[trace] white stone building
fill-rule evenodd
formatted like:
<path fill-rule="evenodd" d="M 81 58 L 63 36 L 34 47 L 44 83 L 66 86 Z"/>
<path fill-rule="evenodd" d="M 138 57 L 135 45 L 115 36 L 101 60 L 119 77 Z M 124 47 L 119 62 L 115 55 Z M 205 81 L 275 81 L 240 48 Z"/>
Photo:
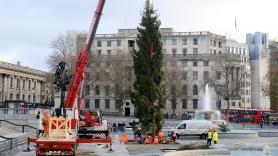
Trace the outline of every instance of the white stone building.
<path fill-rule="evenodd" d="M 26 67 L 22 66 L 18 63 L 19 64 L 13 64 L 1 61 L 0 62 L 0 103 L 2 103 L 6 101 L 7 100 L 23 100 L 27 102 L 28 103 L 41 103 L 45 101 L 48 96 L 49 92 L 45 86 L 46 82 L 46 72 Z"/>
<path fill-rule="evenodd" d="M 246 43 L 248 44 L 250 60 L 251 70 L 251 87 L 252 85 L 251 93 L 251 98 L 252 108 L 257 109 L 270 109 L 270 101 L 269 97 L 265 96 L 262 89 L 265 84 L 265 77 L 267 73 L 269 65 L 270 55 L 268 41 L 268 34 L 266 33 L 257 32 L 254 34 L 248 33 L 246 36 Z"/>
<path fill-rule="evenodd" d="M 248 51 L 245 45 L 234 42 L 227 42 L 225 36 L 218 35 L 207 32 L 174 32 L 172 28 L 161 28 L 164 58 L 168 70 L 179 68 L 183 75 L 180 86 L 185 86 L 186 88 L 187 95 L 178 97 L 179 101 L 174 106 L 172 100 L 168 98 L 164 112 L 171 116 L 174 112 L 176 116 L 185 116 L 195 111 L 204 108 L 203 103 L 204 85 L 207 79 L 213 71 L 213 67 L 222 56 L 230 52 L 227 50 L 231 47 L 238 48 L 242 53 L 236 52 L 232 54 L 239 58 L 238 64 L 246 66 L 249 68 Z M 100 109 L 104 112 L 109 113 L 115 113 L 119 112 L 115 105 L 116 100 L 105 94 L 105 86 L 110 85 L 100 81 L 95 81 L 91 82 L 95 76 L 99 75 L 95 73 L 104 72 L 108 64 L 106 62 L 111 58 L 116 58 L 111 56 L 121 56 L 124 54 L 132 54 L 133 48 L 137 49 L 136 40 L 137 29 L 119 29 L 117 34 L 97 34 L 93 43 L 92 52 L 87 70 L 87 83 L 89 83 L 88 90 L 89 95 L 85 96 L 85 108 L 94 109 Z M 238 100 L 234 100 L 231 107 L 243 107 L 247 108 L 250 107 L 250 95 L 249 93 L 244 96 L 244 104 Z M 217 102 L 221 100 L 221 108 L 225 108 L 226 104 L 223 99 L 213 92 L 211 99 L 211 104 L 213 109 L 217 109 Z M 134 107 L 128 99 L 123 106 L 122 114 L 129 115 L 133 115 Z M 250 85 L 246 85 L 244 89 L 250 91 Z M 100 76 L 100 80 L 104 78 L 104 75 Z M 100 60 L 100 63 L 96 63 L 96 60 Z M 121 58 L 123 62 L 126 59 Z M 228 43 L 229 48 L 226 47 Z M 84 38 L 80 41 L 84 41 Z"/>

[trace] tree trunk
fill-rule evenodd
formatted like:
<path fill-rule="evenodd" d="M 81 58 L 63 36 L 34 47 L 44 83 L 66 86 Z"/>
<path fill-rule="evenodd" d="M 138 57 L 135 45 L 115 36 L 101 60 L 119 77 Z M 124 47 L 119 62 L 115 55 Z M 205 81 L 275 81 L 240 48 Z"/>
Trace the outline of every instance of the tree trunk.
<path fill-rule="evenodd" d="M 154 138 L 156 135 L 156 126 L 155 119 L 156 115 L 155 110 L 154 108 L 152 115 L 152 134 L 153 132 L 152 137 Z"/>

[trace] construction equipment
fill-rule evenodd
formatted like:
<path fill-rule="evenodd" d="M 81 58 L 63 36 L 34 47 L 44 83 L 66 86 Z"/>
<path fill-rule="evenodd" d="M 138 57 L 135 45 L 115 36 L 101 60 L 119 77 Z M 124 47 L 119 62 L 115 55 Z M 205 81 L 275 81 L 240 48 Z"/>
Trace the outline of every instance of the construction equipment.
<path fill-rule="evenodd" d="M 61 101 L 62 108 L 65 110 L 63 116 L 51 116 L 51 112 L 43 112 L 46 116 L 42 122 L 46 128 L 42 136 L 38 136 L 37 138 L 28 138 L 27 142 L 29 147 L 30 143 L 36 143 L 36 155 L 75 155 L 76 148 L 79 143 L 110 143 L 110 151 L 112 144 L 112 140 L 109 136 L 107 125 L 107 121 L 102 120 L 101 112 L 85 112 L 85 117 L 80 117 L 80 111 L 81 105 L 83 101 L 82 96 L 78 96 L 78 92 L 82 92 L 82 82 L 88 60 L 89 54 L 96 32 L 102 11 L 104 6 L 105 0 L 99 0 L 98 3 L 85 44 L 83 48 L 79 53 L 74 70 L 73 71 L 69 86 L 64 105 Z M 74 106 L 77 98 L 77 110 Z"/>

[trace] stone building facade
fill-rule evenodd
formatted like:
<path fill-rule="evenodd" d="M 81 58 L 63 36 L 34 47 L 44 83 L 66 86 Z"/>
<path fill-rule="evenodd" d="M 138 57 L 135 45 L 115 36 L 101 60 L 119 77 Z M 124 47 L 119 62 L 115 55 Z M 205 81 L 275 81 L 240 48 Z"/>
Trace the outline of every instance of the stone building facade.
<path fill-rule="evenodd" d="M 206 81 L 212 74 L 217 63 L 227 55 L 231 55 L 238 59 L 233 63 L 239 66 L 245 66 L 249 70 L 248 51 L 246 46 L 236 42 L 234 43 L 227 41 L 225 36 L 218 35 L 208 32 L 174 32 L 172 28 L 161 28 L 162 39 L 164 58 L 165 73 L 169 73 L 170 77 L 174 70 L 178 72 L 180 79 L 165 80 L 163 83 L 166 92 L 169 92 L 169 97 L 166 102 L 164 113 L 169 115 L 184 116 L 194 112 L 194 111 L 203 109 L 204 98 L 204 85 Z M 107 69 L 111 66 L 109 62 L 114 61 L 124 62 L 125 61 L 132 62 L 132 56 L 133 49 L 138 49 L 136 42 L 137 29 L 119 29 L 117 34 L 97 34 L 94 41 L 90 56 L 90 59 L 85 78 L 85 87 L 88 93 L 85 97 L 85 109 L 100 109 L 104 112 L 109 113 L 119 113 L 119 108 L 116 107 L 116 99 L 106 94 L 107 86 L 112 88 L 109 82 L 102 81 L 108 76 L 104 72 L 112 72 Z M 211 102 L 212 109 L 226 108 L 227 106 L 224 100 L 213 91 L 212 90 L 210 104 Z M 244 105 L 241 99 L 233 99 L 231 107 L 236 108 L 247 108 L 251 107 L 250 94 L 244 94 Z M 120 114 L 130 115 L 134 115 L 134 107 L 129 99 L 127 99 L 120 110 Z M 174 101 L 171 95 L 171 87 L 173 86 L 172 82 L 178 82 L 181 91 Z M 227 49 L 232 48 L 238 49 L 237 52 L 231 52 Z M 247 84 L 245 90 L 251 91 L 251 86 Z M 80 42 L 84 41 L 84 36 L 80 34 Z M 132 63 L 128 64 L 132 68 Z M 250 71 L 247 70 L 248 74 L 250 75 Z M 93 79 L 98 76 L 97 80 Z"/>
<path fill-rule="evenodd" d="M 47 87 L 46 88 L 47 81 L 46 77 L 47 73 L 43 71 L 38 70 L 22 66 L 18 63 L 19 64 L 13 64 L 1 61 L 0 62 L 0 102 L 2 103 L 6 101 L 7 100 L 23 100 L 27 102 L 28 103 L 42 103 L 49 99 L 46 98 L 50 98 L 49 94 L 51 94 Z"/>

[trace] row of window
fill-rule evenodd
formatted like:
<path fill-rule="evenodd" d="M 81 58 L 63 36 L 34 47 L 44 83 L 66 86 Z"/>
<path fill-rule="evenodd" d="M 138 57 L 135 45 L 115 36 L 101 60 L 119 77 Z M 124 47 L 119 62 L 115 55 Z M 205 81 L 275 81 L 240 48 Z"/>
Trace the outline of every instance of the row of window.
<path fill-rule="evenodd" d="M 27 102 L 36 102 L 36 97 L 34 93 L 33 95 L 33 99 L 31 99 L 31 95 L 28 95 L 28 98 L 26 99 L 26 96 L 23 94 L 21 98 L 19 94 L 14 95 L 16 96 L 15 98 L 13 93 L 10 93 L 9 98 L 9 100 L 23 100 L 27 100 Z"/>
<path fill-rule="evenodd" d="M 110 109 L 111 107 L 111 101 L 113 100 L 108 99 L 104 99 L 105 105 L 105 109 Z M 94 101 L 95 105 L 94 108 L 99 109 L 100 109 L 100 99 L 95 99 Z M 119 109 L 119 108 L 121 101 L 116 99 L 115 102 L 115 109 Z M 90 101 L 89 99 L 85 99 L 85 108 L 90 108 Z"/>
<path fill-rule="evenodd" d="M 177 45 L 177 43 L 178 39 L 174 38 L 172 39 L 171 40 L 171 45 Z M 182 41 L 182 45 L 188 45 L 188 39 L 187 38 L 183 38 Z M 193 38 L 192 41 L 193 46 L 194 45 L 198 45 L 198 38 Z M 163 45 L 167 45 L 167 39 L 162 39 L 162 43 Z"/>
<path fill-rule="evenodd" d="M 107 40 L 106 42 L 106 46 L 109 47 L 113 46 L 112 45 L 113 40 Z M 97 47 L 102 47 L 102 42 L 104 41 L 98 40 L 97 43 Z M 122 45 L 122 41 L 120 40 L 116 40 L 116 42 L 117 46 L 121 46 Z"/>
<path fill-rule="evenodd" d="M 182 109 L 188 109 L 188 100 L 186 99 L 182 99 L 182 104 L 181 102 L 182 106 Z M 198 99 L 192 99 L 192 106 L 193 104 L 192 108 L 194 109 L 198 109 Z M 177 107 L 176 106 L 177 104 L 175 99 L 172 99 L 171 102 L 171 107 L 172 109 L 176 109 Z"/>
<path fill-rule="evenodd" d="M 113 43 L 115 40 L 109 40 L 105 41 L 106 42 L 106 46 L 109 47 L 113 46 L 112 45 L 112 41 Z M 192 44 L 194 45 L 198 45 L 198 38 L 193 38 L 192 40 Z M 186 45 L 188 44 L 188 40 L 187 38 L 183 38 L 182 41 L 182 45 Z M 98 40 L 97 43 L 97 47 L 102 47 L 103 45 L 103 43 L 104 41 Z M 120 46 L 122 46 L 122 40 L 116 40 L 116 41 L 116 45 L 119 47 Z M 176 38 L 174 39 L 171 40 L 171 45 L 177 45 L 177 39 Z M 167 44 L 167 39 L 162 39 L 162 44 L 165 45 Z M 134 46 L 131 46 L 129 43 L 129 47 L 132 47 Z"/>
<path fill-rule="evenodd" d="M 13 89 L 14 87 L 14 78 L 12 77 L 10 77 L 10 88 Z M 16 89 L 20 89 L 20 87 L 21 83 L 19 78 L 17 78 L 16 81 Z M 22 89 L 25 90 L 26 88 L 26 81 L 24 78 L 22 81 Z M 28 89 L 30 92 L 31 88 L 31 80 L 28 80 Z M 35 80 L 33 83 L 33 89 L 32 87 L 33 91 L 36 87 L 37 83 Z"/>
<path fill-rule="evenodd" d="M 177 53 L 177 48 L 172 48 L 172 56 L 175 57 Z M 187 48 L 183 48 L 182 51 L 183 56 L 187 56 L 188 52 L 187 54 Z M 193 55 L 197 55 L 198 53 L 198 48 L 193 48 L 192 52 L 193 50 Z M 163 49 L 164 54 L 168 53 L 167 52 L 167 49 Z"/>

